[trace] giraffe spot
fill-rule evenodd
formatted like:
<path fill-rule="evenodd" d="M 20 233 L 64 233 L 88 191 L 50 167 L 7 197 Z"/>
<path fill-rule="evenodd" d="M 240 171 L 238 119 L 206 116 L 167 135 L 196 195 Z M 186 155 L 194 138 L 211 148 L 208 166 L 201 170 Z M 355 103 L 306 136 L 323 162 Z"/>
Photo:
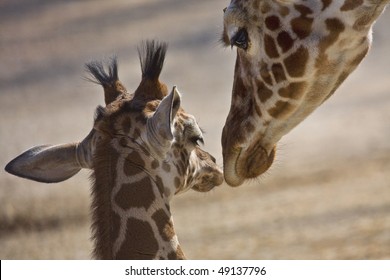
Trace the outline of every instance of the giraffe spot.
<path fill-rule="evenodd" d="M 358 31 L 360 31 L 369 26 L 372 20 L 372 18 L 366 15 L 364 15 L 357 19 L 353 26 L 354 29 Z"/>
<path fill-rule="evenodd" d="M 149 177 L 145 177 L 145 178 L 135 183 L 123 184 L 118 192 L 115 197 L 115 201 L 117 205 L 121 208 L 125 210 L 132 208 L 139 208 L 144 207 L 142 208 L 148 209 L 151 205 L 155 199 L 154 190 L 153 191 L 154 185 Z"/>
<path fill-rule="evenodd" d="M 283 119 L 287 118 L 296 107 L 296 106 L 284 101 L 278 101 L 273 108 L 269 109 L 268 112 L 273 118 L 282 119 Z"/>
<path fill-rule="evenodd" d="M 297 36 L 301 39 L 303 39 L 309 36 L 312 30 L 313 18 L 309 18 L 308 15 L 312 14 L 313 12 L 310 8 L 304 5 L 300 5 L 296 4 L 295 6 L 294 4 L 295 9 L 301 14 L 300 17 L 295 18 L 291 21 L 291 25 L 292 29 Z"/>
<path fill-rule="evenodd" d="M 157 253 L 159 248 L 158 243 L 154 234 L 153 230 L 151 226 L 148 222 L 133 218 L 129 218 L 127 222 L 127 226 L 126 237 L 117 254 L 115 259 L 136 259 L 140 260 L 147 259 L 153 259 Z"/>
<path fill-rule="evenodd" d="M 310 18 L 303 16 L 295 18 L 291 21 L 291 23 L 292 29 L 297 36 L 301 39 L 303 39 L 309 36 L 312 30 L 313 18 Z"/>
<path fill-rule="evenodd" d="M 307 86 L 306 82 L 294 82 L 296 83 L 291 83 L 286 87 L 282 88 L 279 90 L 279 94 L 281 97 L 290 98 L 295 100 L 299 100 L 303 95 L 305 91 Z"/>
<path fill-rule="evenodd" d="M 145 166 L 145 163 L 138 152 L 133 151 L 133 152 L 129 154 L 126 158 L 124 162 L 124 172 L 126 176 L 130 177 L 135 175 L 141 172 Z"/>
<path fill-rule="evenodd" d="M 271 58 L 278 58 L 279 56 L 275 42 L 273 38 L 267 34 L 264 37 L 264 45 L 265 51 L 268 57 Z"/>
<path fill-rule="evenodd" d="M 272 8 L 268 2 L 262 1 L 261 6 L 261 12 L 262 14 L 266 14 L 271 11 Z M 254 2 L 256 2 L 255 0 Z"/>
<path fill-rule="evenodd" d="M 297 11 L 301 13 L 302 16 L 306 17 L 308 15 L 313 13 L 313 11 L 308 7 L 304 5 L 299 4 L 295 4 L 294 7 Z"/>
<path fill-rule="evenodd" d="M 269 30 L 274 31 L 280 28 L 281 24 L 280 19 L 276 16 L 270 16 L 265 19 L 265 24 L 266 26 Z"/>
<path fill-rule="evenodd" d="M 277 39 L 278 44 L 281 48 L 284 53 L 291 49 L 293 47 L 294 41 L 291 37 L 286 31 L 282 31 L 282 32 L 278 34 Z"/>
<path fill-rule="evenodd" d="M 319 46 L 320 50 L 320 53 L 323 53 L 332 45 L 338 40 L 340 35 L 345 29 L 344 23 L 340 20 L 336 18 L 330 18 L 325 20 L 326 27 L 329 32 L 329 33 L 326 37 L 322 39 Z"/>
<path fill-rule="evenodd" d="M 329 32 L 329 34 L 320 41 L 319 48 L 319 54 L 316 61 L 316 65 L 315 66 L 319 69 L 320 73 L 324 71 L 324 69 L 328 69 L 330 67 L 323 67 L 330 64 L 327 54 L 326 56 L 326 50 L 331 46 L 337 42 L 339 38 L 341 33 L 345 30 L 345 26 L 344 25 L 339 19 L 335 18 L 330 18 L 325 20 L 326 27 Z"/>
<path fill-rule="evenodd" d="M 322 10 L 323 11 L 329 7 L 332 2 L 332 0 L 322 0 L 323 7 Z"/>
<path fill-rule="evenodd" d="M 164 193 L 165 195 L 165 196 L 169 197 L 170 193 L 169 189 L 168 188 L 164 188 L 164 186 L 163 181 L 161 177 L 157 175 L 155 178 L 155 181 L 158 189 L 161 195 L 162 198 Z"/>
<path fill-rule="evenodd" d="M 364 3 L 364 0 L 347 0 L 343 3 L 345 4 L 339 9 L 342 11 L 350 11 L 355 9 L 360 6 Z"/>
<path fill-rule="evenodd" d="M 290 11 L 288 7 L 283 5 L 280 5 L 279 9 L 279 13 L 283 18 L 287 16 L 288 14 L 289 16 Z"/>
<path fill-rule="evenodd" d="M 296 51 L 284 60 L 284 64 L 288 73 L 291 77 L 301 77 L 305 74 L 306 70 L 306 65 L 309 59 L 309 54 L 308 50 L 304 47 L 300 46 Z"/>
<path fill-rule="evenodd" d="M 164 161 L 162 165 L 163 170 L 168 173 L 172 170 L 171 169 L 170 165 L 166 162 Z"/>
<path fill-rule="evenodd" d="M 275 64 L 273 64 L 271 68 L 272 73 L 277 84 L 278 83 L 279 83 L 286 80 L 286 76 L 282 65 L 279 63 Z"/>
<path fill-rule="evenodd" d="M 330 43 L 332 44 L 337 41 L 341 33 L 345 30 L 345 26 L 341 20 L 337 18 L 330 18 L 325 21 L 327 29 L 331 32 L 330 33 L 327 37 L 328 37 L 328 41 L 332 42 Z"/>
<path fill-rule="evenodd" d="M 155 159 L 155 160 L 152 161 L 151 165 L 152 169 L 157 169 L 159 166 L 159 161 Z"/>
<path fill-rule="evenodd" d="M 170 218 L 163 209 L 158 209 L 152 216 L 152 218 L 156 224 L 156 225 L 163 240 L 167 241 L 171 241 L 174 237 L 176 235 L 174 229 L 172 222 Z"/>
<path fill-rule="evenodd" d="M 257 85 L 257 93 L 259 98 L 262 103 L 264 103 L 273 95 L 273 91 L 267 88 L 263 82 L 259 80 L 256 81 Z"/>

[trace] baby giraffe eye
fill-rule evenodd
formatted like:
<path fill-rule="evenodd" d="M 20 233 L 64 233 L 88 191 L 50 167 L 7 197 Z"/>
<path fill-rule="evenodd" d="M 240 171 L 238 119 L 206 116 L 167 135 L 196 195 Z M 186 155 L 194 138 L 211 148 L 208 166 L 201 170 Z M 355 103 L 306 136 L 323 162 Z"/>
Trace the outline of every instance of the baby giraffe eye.
<path fill-rule="evenodd" d="M 202 136 L 200 135 L 196 135 L 198 136 L 194 136 L 190 138 L 190 141 L 195 145 L 197 146 L 201 145 L 198 143 L 202 143 L 200 144 L 204 145 L 204 140 Z"/>

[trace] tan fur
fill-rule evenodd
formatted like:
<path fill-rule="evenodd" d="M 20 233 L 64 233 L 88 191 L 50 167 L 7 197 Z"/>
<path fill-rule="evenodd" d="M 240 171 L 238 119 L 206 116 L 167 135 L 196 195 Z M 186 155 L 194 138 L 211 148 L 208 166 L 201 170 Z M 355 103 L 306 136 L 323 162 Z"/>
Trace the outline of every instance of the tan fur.
<path fill-rule="evenodd" d="M 224 15 L 224 28 L 222 39 L 227 46 L 237 46 L 237 56 L 232 94 L 231 108 L 224 127 L 222 138 L 225 178 L 228 184 L 235 186 L 240 185 L 247 179 L 259 176 L 271 166 L 277 142 L 287 133 L 302 121 L 335 92 L 342 83 L 356 68 L 365 56 L 371 43 L 371 27 L 390 0 L 375 1 L 371 0 L 324 0 L 320 1 L 292 0 L 232 0 Z M 250 153 L 252 147 L 263 147 L 253 151 L 256 155 Z M 248 129 L 247 123 L 251 123 L 251 129 Z"/>

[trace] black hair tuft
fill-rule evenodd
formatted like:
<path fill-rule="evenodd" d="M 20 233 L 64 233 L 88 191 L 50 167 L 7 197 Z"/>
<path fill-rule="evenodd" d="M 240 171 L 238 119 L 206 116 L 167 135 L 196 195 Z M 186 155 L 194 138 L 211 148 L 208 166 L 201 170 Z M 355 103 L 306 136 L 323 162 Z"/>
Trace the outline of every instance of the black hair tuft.
<path fill-rule="evenodd" d="M 139 57 L 141 65 L 142 74 L 142 78 L 144 79 L 157 80 L 159 77 L 163 67 L 164 62 L 167 49 L 167 43 L 163 42 L 160 42 L 152 40 L 143 42 L 138 48 Z"/>
<path fill-rule="evenodd" d="M 91 74 L 92 78 L 85 78 L 90 81 L 101 85 L 104 87 L 114 84 L 118 79 L 118 64 L 117 59 L 116 57 L 112 57 L 109 63 L 107 63 L 108 67 L 108 74 L 106 71 L 102 62 L 98 61 L 94 61 L 90 62 L 85 65 L 87 72 Z"/>

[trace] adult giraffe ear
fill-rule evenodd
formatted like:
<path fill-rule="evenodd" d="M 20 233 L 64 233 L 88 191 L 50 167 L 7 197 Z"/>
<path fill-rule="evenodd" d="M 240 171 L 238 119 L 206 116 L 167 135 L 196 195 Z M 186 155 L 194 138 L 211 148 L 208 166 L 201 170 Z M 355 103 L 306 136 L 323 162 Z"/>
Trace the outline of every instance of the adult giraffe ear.
<path fill-rule="evenodd" d="M 158 151 L 163 150 L 170 147 L 173 137 L 172 127 L 174 119 L 180 107 L 181 100 L 180 95 L 175 85 L 170 94 L 165 97 L 161 102 L 157 108 L 153 116 L 147 122 L 147 136 L 150 143 L 156 152 L 160 154 Z"/>
<path fill-rule="evenodd" d="M 83 168 L 92 169 L 93 142 L 96 135 L 93 129 L 82 142 L 56 145 L 42 145 L 31 148 L 15 158 L 6 165 L 5 170 L 11 174 L 24 178 L 45 183 L 54 183 L 66 180 L 78 173 Z"/>

